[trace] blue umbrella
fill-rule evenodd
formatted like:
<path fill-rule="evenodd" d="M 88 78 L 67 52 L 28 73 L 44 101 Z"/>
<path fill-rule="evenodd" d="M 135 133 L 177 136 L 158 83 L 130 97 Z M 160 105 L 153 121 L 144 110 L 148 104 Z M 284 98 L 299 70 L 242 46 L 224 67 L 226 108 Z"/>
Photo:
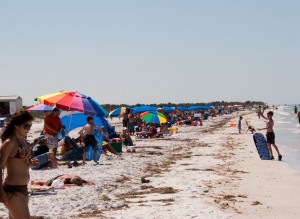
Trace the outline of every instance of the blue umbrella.
<path fill-rule="evenodd" d="M 206 110 L 213 109 L 213 107 L 209 106 L 191 106 L 187 109 L 190 111 L 192 110 L 197 111 Z"/>
<path fill-rule="evenodd" d="M 176 109 L 174 107 L 164 106 L 162 107 L 163 109 L 166 113 L 170 113 L 174 111 Z"/>
<path fill-rule="evenodd" d="M 177 109 L 183 112 L 185 111 L 189 111 L 188 110 L 186 107 L 178 106 Z"/>
<path fill-rule="evenodd" d="M 121 114 L 127 109 L 131 109 L 128 107 L 119 107 L 121 108 L 116 108 L 116 109 L 111 111 L 109 114 L 110 117 L 117 117 L 121 116 Z"/>
<path fill-rule="evenodd" d="M 139 114 L 147 111 L 150 112 L 156 112 L 157 108 L 158 107 L 150 106 L 137 106 L 139 107 L 134 107 L 133 110 L 133 114 Z"/>

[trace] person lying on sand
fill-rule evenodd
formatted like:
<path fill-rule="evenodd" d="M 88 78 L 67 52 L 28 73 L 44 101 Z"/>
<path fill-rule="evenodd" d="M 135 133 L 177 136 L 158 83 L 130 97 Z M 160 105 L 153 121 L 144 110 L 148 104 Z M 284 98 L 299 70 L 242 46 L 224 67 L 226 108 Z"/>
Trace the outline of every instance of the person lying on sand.
<path fill-rule="evenodd" d="M 64 185 L 72 185 L 76 186 L 91 185 L 96 185 L 93 182 L 85 180 L 80 177 L 76 175 L 70 174 L 65 174 L 63 175 L 59 175 L 50 179 L 46 181 L 35 181 L 31 182 L 32 189 L 36 189 L 43 188 L 43 189 L 48 188 L 52 188 L 52 182 L 57 179 L 64 183 Z"/>

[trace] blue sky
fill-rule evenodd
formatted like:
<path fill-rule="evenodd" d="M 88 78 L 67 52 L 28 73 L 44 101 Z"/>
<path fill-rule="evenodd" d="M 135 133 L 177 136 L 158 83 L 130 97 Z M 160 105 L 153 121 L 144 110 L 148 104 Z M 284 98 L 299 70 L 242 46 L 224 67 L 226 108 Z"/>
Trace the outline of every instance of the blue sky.
<path fill-rule="evenodd" d="M 142 0 L 132 1 L 68 0 L 28 1 L 1 1 L 0 6 L 0 70 L 1 78 L 0 95 L 20 95 L 25 105 L 35 104 L 34 97 L 63 90 L 75 90 L 92 97 L 100 103 L 134 104 L 139 103 L 183 102 L 234 101 L 260 100 L 270 103 L 299 103 L 300 61 L 300 2 L 295 0 L 279 1 L 273 0 L 258 1 L 224 0 L 214 1 Z"/>

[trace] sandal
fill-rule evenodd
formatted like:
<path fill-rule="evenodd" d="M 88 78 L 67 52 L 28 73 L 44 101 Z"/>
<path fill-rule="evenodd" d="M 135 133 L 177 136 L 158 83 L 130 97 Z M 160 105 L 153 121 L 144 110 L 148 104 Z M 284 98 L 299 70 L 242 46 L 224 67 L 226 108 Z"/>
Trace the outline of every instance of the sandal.
<path fill-rule="evenodd" d="M 279 155 L 278 158 L 279 161 L 283 160 L 282 159 L 282 155 Z"/>

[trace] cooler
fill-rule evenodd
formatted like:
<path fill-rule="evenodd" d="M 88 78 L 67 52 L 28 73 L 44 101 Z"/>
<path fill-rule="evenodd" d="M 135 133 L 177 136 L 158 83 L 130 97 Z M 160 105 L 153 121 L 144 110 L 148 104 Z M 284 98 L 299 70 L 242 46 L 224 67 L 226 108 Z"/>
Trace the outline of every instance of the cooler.
<path fill-rule="evenodd" d="M 122 152 L 122 142 L 115 142 L 111 143 L 112 147 L 116 150 L 115 151 L 119 153 Z"/>

